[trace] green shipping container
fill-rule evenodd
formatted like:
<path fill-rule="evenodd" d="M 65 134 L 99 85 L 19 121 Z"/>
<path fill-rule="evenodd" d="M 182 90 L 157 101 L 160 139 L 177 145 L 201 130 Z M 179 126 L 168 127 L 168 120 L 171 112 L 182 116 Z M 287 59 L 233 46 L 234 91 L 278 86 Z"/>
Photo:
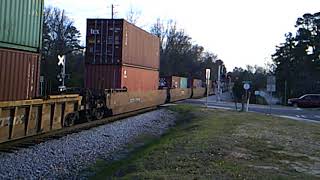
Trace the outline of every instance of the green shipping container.
<path fill-rule="evenodd" d="M 183 77 L 182 77 L 180 79 L 180 88 L 185 89 L 183 88 L 188 88 L 188 79 Z"/>
<path fill-rule="evenodd" d="M 43 16 L 44 0 L 0 0 L 0 48 L 9 48 L 27 51 L 34 52 L 39 52 L 41 48 L 42 42 L 42 26 Z"/>

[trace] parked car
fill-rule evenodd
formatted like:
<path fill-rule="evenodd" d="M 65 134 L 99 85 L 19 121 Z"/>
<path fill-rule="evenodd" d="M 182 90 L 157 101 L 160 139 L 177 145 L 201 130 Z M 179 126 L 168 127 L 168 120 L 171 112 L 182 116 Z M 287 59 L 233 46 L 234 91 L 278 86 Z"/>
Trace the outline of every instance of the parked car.
<path fill-rule="evenodd" d="M 297 98 L 293 98 L 288 100 L 288 105 L 290 105 L 296 107 L 320 107 L 320 94 L 307 94 Z"/>

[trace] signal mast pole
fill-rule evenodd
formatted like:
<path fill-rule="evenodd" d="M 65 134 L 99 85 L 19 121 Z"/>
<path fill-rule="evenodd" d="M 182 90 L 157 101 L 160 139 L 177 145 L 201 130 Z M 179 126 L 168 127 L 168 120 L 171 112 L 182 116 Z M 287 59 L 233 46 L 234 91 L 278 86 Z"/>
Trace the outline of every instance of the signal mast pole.
<path fill-rule="evenodd" d="M 117 5 L 111 4 L 111 19 L 114 19 L 116 14 L 118 13 L 115 11 L 115 7 L 119 6 Z M 107 7 L 110 8 L 110 6 Z"/>
<path fill-rule="evenodd" d="M 112 10 L 111 14 L 112 12 L 112 19 L 114 19 L 114 5 L 112 3 L 111 8 L 111 12 Z"/>

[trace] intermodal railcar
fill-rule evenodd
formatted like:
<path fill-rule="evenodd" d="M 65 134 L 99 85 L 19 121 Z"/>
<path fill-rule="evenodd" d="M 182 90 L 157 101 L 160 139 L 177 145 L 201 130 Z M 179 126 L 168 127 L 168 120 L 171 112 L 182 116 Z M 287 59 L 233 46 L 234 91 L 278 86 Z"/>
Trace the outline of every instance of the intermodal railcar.
<path fill-rule="evenodd" d="M 164 88 L 162 89 L 144 92 L 129 92 L 123 89 L 105 90 L 82 90 L 78 94 L 74 94 L 50 96 L 45 99 L 37 99 L 17 101 L 0 102 L 0 143 L 46 133 L 81 123 L 84 123 L 101 119 L 108 116 L 112 116 L 135 111 L 152 107 L 156 107 L 163 104 L 191 98 L 199 98 L 204 96 L 206 92 L 205 88 L 187 88 L 183 89 L 179 88 Z"/>

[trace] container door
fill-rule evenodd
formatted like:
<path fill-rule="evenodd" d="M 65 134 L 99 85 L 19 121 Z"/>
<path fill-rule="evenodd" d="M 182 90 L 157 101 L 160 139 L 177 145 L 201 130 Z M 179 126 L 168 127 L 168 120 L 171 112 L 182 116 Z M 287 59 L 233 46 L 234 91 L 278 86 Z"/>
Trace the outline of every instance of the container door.
<path fill-rule="evenodd" d="M 108 20 L 107 26 L 106 37 L 106 42 L 107 62 L 109 64 L 119 64 L 121 63 L 122 53 L 122 47 L 123 27 L 123 21 L 117 20 Z"/>
<path fill-rule="evenodd" d="M 188 82 L 187 78 L 181 78 L 180 81 L 180 88 L 185 89 L 188 87 Z"/>

